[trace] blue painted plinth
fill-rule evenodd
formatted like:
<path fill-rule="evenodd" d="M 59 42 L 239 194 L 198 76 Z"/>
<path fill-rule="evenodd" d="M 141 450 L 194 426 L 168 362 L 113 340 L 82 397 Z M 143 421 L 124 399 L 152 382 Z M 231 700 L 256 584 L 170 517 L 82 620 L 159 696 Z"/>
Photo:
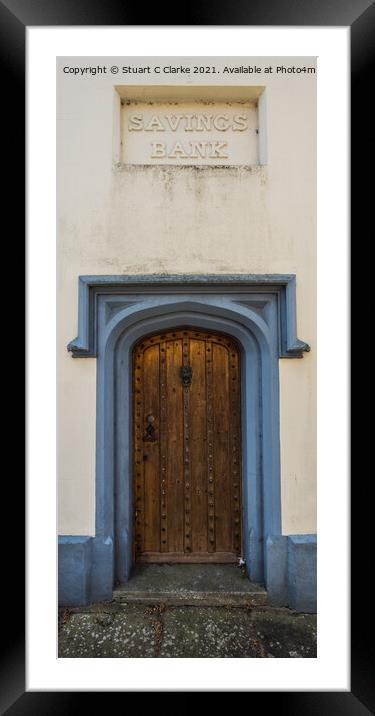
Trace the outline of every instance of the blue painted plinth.
<path fill-rule="evenodd" d="M 317 535 L 301 535 L 283 536 L 277 535 L 267 537 L 265 551 L 265 583 L 270 604 L 276 606 L 287 606 L 299 612 L 315 613 L 317 604 L 316 571 Z M 114 566 L 113 543 L 111 538 L 63 536 L 59 538 L 59 605 L 64 606 L 79 606 L 111 599 L 114 585 Z"/>

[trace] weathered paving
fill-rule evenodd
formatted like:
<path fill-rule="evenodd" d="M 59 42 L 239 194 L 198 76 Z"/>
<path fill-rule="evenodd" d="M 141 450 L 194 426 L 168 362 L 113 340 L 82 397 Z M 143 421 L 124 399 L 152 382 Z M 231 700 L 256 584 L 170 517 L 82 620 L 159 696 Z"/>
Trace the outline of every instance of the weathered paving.
<path fill-rule="evenodd" d="M 88 608 L 60 611 L 59 635 L 59 657 L 132 658 L 310 658 L 316 657 L 316 616 L 311 614 L 301 614 L 288 609 L 276 609 L 246 604 L 242 606 L 168 606 L 162 603 L 148 606 L 113 601 L 94 605 Z"/>

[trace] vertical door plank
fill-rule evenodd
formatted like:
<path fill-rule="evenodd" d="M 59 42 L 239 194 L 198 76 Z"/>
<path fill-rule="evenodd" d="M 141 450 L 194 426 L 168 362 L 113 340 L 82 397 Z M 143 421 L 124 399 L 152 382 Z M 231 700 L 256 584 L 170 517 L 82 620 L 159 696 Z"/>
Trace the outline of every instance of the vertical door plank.
<path fill-rule="evenodd" d="M 206 399 L 205 341 L 190 339 L 190 365 L 192 369 L 192 383 L 190 387 L 190 457 L 192 469 L 191 480 L 191 505 L 192 539 L 192 552 L 208 552 L 207 533 L 207 486 L 206 433 L 207 428 Z"/>
<path fill-rule="evenodd" d="M 229 451 L 229 395 L 228 352 L 225 346 L 213 342 L 212 346 L 213 358 L 213 390 L 214 416 L 213 420 L 214 442 L 215 510 L 215 524 L 216 552 L 232 551 L 232 516 Z"/>
<path fill-rule="evenodd" d="M 183 448 L 183 390 L 180 375 L 180 369 L 182 365 L 182 339 L 174 339 L 166 342 L 166 385 L 167 407 L 166 435 L 167 449 L 167 484 L 168 502 L 167 519 L 168 541 L 168 552 L 183 552 L 184 546 L 184 505 Z"/>
<path fill-rule="evenodd" d="M 230 459 L 231 480 L 232 500 L 232 548 L 239 555 L 241 551 L 242 535 L 241 498 L 242 489 L 241 480 L 241 442 L 240 419 L 240 385 L 239 356 L 238 351 L 233 350 L 233 346 L 231 346 L 228 353 L 229 363 L 230 389 Z"/>
<path fill-rule="evenodd" d="M 138 558 L 144 549 L 143 539 L 144 535 L 144 480 L 143 457 L 143 359 L 143 351 L 139 348 L 134 351 L 133 360 L 133 419 L 134 449 L 133 469 L 134 481 L 134 506 L 135 510 L 134 521 L 134 545 L 135 559 Z"/>
<path fill-rule="evenodd" d="M 214 435 L 213 394 L 213 361 L 212 342 L 208 339 L 205 343 L 206 365 L 206 403 L 207 437 L 206 459 L 207 463 L 207 510 L 208 532 L 208 552 L 212 553 L 215 552 L 215 483 L 214 460 Z"/>
<path fill-rule="evenodd" d="M 147 425 L 147 416 L 152 414 L 155 418 L 154 424 L 156 441 L 147 441 L 143 441 L 144 487 L 144 551 L 160 551 L 160 462 L 159 455 L 160 421 L 159 376 L 159 345 L 152 345 L 144 351 L 143 382 L 144 391 L 143 410 L 143 431 L 145 432 Z"/>
<path fill-rule="evenodd" d="M 160 430 L 159 439 L 160 473 L 159 477 L 160 491 L 160 552 L 168 552 L 168 522 L 167 518 L 168 510 L 167 469 L 167 382 L 166 359 L 166 341 L 161 341 L 159 345 L 160 354 L 159 358 L 160 364 Z"/>
<path fill-rule="evenodd" d="M 184 552 L 188 554 L 192 553 L 191 538 L 191 479 L 190 442 L 190 431 L 191 427 L 190 412 L 190 387 L 183 385 L 183 423 L 184 427 L 183 434 L 183 461 L 184 467 L 183 471 L 184 475 Z M 189 366 L 189 343 L 188 332 L 184 331 L 182 340 L 183 360 L 183 366 Z"/>

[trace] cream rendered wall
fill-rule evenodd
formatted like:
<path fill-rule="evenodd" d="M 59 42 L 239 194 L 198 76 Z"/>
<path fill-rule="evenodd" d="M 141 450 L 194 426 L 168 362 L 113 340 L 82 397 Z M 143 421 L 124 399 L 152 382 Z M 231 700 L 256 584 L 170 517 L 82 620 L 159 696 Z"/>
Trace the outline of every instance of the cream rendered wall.
<path fill-rule="evenodd" d="M 316 78 L 310 75 L 264 76 L 231 75 L 224 80 L 213 77 L 220 98 L 220 82 L 232 86 L 257 83 L 265 86 L 267 111 L 262 113 L 266 125 L 267 165 L 249 168 L 203 169 L 169 167 L 119 166 L 118 97 L 112 76 L 78 77 L 62 74 L 63 65 L 82 65 L 82 58 L 59 59 L 58 84 L 57 196 L 58 200 L 58 436 L 59 534 L 95 535 L 95 419 L 96 359 L 72 359 L 65 346 L 77 335 L 77 291 L 79 274 L 166 273 L 296 273 L 298 336 L 312 346 L 302 360 L 280 360 L 280 398 L 282 501 L 283 534 L 316 532 L 316 202 Z M 140 85 L 141 75 L 127 76 L 127 84 Z M 194 75 L 194 84 L 208 85 L 207 78 Z M 182 83 L 182 79 L 167 77 L 163 84 Z M 113 65 L 113 61 L 100 58 L 99 64 Z M 98 59 L 85 60 L 85 64 L 98 65 Z M 264 125 L 260 155 L 264 156 Z M 148 79 L 148 83 L 164 82 L 160 74 L 157 80 Z M 250 64 L 236 57 L 236 64 Z"/>

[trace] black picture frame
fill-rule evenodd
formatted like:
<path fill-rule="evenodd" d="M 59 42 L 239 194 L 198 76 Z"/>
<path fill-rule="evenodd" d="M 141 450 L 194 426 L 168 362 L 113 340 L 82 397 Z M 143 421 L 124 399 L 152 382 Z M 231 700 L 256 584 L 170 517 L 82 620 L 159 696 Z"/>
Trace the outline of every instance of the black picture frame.
<path fill-rule="evenodd" d="M 0 45 L 3 95 L 9 106 L 18 108 L 16 113 L 2 112 L 3 134 L 18 141 L 3 142 L 3 162 L 7 168 L 7 184 L 4 190 L 11 200 L 16 187 L 18 208 L 24 205 L 24 185 L 22 175 L 25 160 L 24 125 L 25 91 L 25 36 L 27 28 L 33 26 L 116 26 L 220 25 L 226 26 L 350 26 L 351 38 L 351 104 L 352 174 L 357 184 L 371 158 L 372 115 L 366 109 L 372 81 L 371 64 L 374 54 L 375 20 L 375 5 L 367 0 L 299 0 L 298 4 L 285 0 L 255 0 L 251 3 L 243 0 L 228 5 L 217 1 L 212 9 L 207 3 L 186 5 L 179 17 L 164 4 L 147 8 L 147 23 L 142 22 L 145 18 L 145 7 L 140 4 L 113 0 L 77 0 L 73 3 L 68 0 L 4 0 L 0 4 Z M 22 519 L 17 519 L 18 529 L 22 533 L 16 560 L 13 548 L 3 556 L 3 571 L 6 575 L 6 584 L 13 587 L 1 591 L 5 602 L 3 613 L 11 608 L 17 616 L 12 625 L 8 640 L 2 638 L 0 670 L 0 712 L 15 716 L 23 714 L 72 714 L 82 709 L 81 693 L 55 692 L 25 692 L 25 677 L 24 580 L 19 558 L 24 544 L 21 526 Z M 282 714 L 337 714 L 344 715 L 375 713 L 374 681 L 371 670 L 372 646 L 372 614 L 366 612 L 366 603 L 372 593 L 364 594 L 364 573 L 356 559 L 352 563 L 353 602 L 358 596 L 362 603 L 352 611 L 352 633 L 351 692 L 286 692 L 261 694 L 269 699 L 267 704 Z M 365 488 L 359 486 L 352 496 L 353 510 L 360 516 L 360 529 L 352 530 L 352 553 L 358 555 L 363 549 L 363 545 L 371 544 L 370 519 L 364 517 L 366 507 Z M 372 232 L 372 209 L 373 199 L 370 183 L 359 182 L 358 195 L 353 192 L 352 231 L 357 232 L 360 223 L 367 220 L 368 233 Z M 21 246 L 20 238 L 24 233 L 24 219 L 19 209 L 10 214 L 12 236 L 17 238 L 17 245 Z M 11 480 L 8 499 L 12 507 L 20 503 L 20 480 Z M 19 423 L 19 401 L 16 406 L 9 405 L 8 424 Z M 12 471 L 25 472 L 22 458 L 17 466 L 16 457 Z M 97 712 L 101 704 L 99 693 L 90 693 L 95 700 Z M 18 280 L 21 274 L 19 257 L 16 257 Z M 191 693 L 184 702 L 184 709 L 189 708 Z M 4 204 L 4 213 L 11 210 L 7 200 Z M 14 244 L 9 241 L 11 254 L 14 259 Z M 14 276 L 10 276 L 10 285 L 14 287 Z"/>

